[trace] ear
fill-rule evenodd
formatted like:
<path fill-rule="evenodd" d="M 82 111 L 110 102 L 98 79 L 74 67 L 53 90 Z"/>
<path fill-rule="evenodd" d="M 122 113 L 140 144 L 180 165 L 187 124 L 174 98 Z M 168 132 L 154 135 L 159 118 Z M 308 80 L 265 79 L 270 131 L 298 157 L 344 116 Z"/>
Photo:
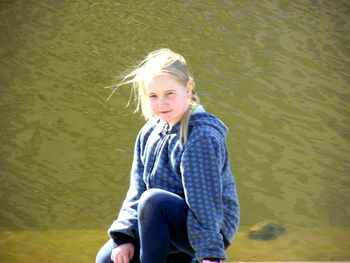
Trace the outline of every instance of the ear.
<path fill-rule="evenodd" d="M 187 85 L 187 97 L 190 99 L 192 97 L 193 91 L 193 82 L 190 80 L 188 81 L 186 87 Z"/>

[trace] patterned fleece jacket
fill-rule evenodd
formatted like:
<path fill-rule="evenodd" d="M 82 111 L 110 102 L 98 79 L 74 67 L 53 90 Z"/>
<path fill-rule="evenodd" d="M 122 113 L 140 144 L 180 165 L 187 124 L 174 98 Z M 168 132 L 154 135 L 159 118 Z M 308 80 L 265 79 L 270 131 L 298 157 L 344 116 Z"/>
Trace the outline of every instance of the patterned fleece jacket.
<path fill-rule="evenodd" d="M 196 258 L 200 260 L 204 258 L 226 258 L 224 246 L 224 240 L 231 242 L 237 230 L 239 222 L 239 206 L 234 179 L 231 173 L 225 140 L 228 130 L 222 122 L 212 115 L 205 112 L 202 106 L 198 105 L 190 117 L 187 143 L 182 147 L 179 138 L 179 123 L 171 128 L 164 122 L 156 118 L 152 119 L 146 123 L 137 136 L 131 173 L 130 187 L 117 219 L 108 230 L 110 237 L 114 239 L 115 234 L 121 233 L 134 239 L 138 238 L 137 208 L 140 197 L 145 190 L 152 188 L 163 189 L 174 193 L 184 198 L 188 206 L 187 226 L 190 243 L 196 253 Z"/>

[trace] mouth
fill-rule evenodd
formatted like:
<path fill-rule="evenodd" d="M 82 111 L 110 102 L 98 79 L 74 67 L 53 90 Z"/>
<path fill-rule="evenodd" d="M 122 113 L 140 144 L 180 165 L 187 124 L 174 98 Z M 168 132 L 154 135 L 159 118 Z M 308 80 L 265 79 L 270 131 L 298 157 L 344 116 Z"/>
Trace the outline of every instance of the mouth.
<path fill-rule="evenodd" d="M 171 112 L 171 110 L 167 111 L 161 111 L 158 113 L 162 114 L 166 114 Z"/>

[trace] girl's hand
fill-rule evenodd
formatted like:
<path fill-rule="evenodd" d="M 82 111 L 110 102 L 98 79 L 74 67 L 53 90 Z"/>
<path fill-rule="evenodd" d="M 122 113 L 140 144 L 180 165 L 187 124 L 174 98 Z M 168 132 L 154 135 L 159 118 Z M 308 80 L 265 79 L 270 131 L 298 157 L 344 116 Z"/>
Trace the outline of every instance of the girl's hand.
<path fill-rule="evenodd" d="M 114 263 L 129 263 L 132 258 L 133 258 L 134 252 L 134 248 L 133 244 L 129 243 L 125 243 L 116 247 L 112 250 L 111 259 Z"/>

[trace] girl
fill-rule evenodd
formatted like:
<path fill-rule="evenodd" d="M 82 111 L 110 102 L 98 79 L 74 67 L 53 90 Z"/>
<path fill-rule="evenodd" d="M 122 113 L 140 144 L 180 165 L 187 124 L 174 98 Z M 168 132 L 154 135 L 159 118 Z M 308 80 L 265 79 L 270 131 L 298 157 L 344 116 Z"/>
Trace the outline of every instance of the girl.
<path fill-rule="evenodd" d="M 221 262 L 226 258 L 225 251 L 237 231 L 239 220 L 239 207 L 234 180 L 230 168 L 225 140 L 228 130 L 220 120 L 204 111 L 195 92 L 195 83 L 190 75 L 184 58 L 168 49 L 160 49 L 149 54 L 134 71 L 127 75 L 117 87 L 132 82 L 138 111 L 140 108 L 143 115 L 148 121 L 138 134 L 135 145 L 131 176 L 130 187 L 117 219 L 113 223 L 108 231 L 110 239 L 100 250 L 96 259 L 96 263 L 137 263 L 158 263 Z"/>

